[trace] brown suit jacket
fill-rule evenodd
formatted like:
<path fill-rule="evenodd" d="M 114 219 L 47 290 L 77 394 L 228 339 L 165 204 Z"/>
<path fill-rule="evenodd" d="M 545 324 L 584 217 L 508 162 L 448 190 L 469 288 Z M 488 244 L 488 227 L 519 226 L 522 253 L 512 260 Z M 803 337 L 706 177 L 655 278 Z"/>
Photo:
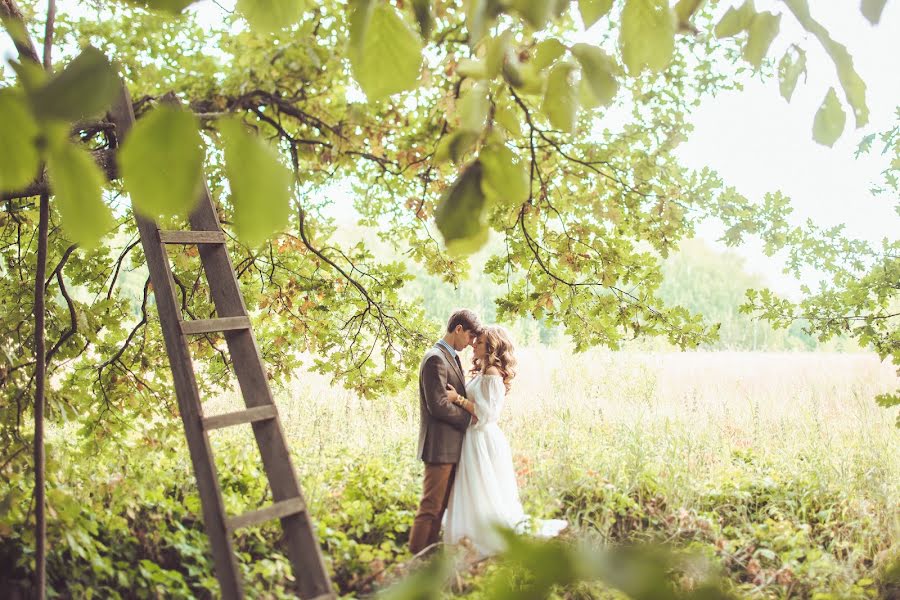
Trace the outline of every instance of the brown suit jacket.
<path fill-rule="evenodd" d="M 439 343 L 426 352 L 421 364 L 419 374 L 420 410 L 420 431 L 418 445 L 418 457 L 426 463 L 458 463 L 464 434 L 472 416 L 468 412 L 451 403 L 447 397 L 446 384 L 450 382 L 461 396 L 465 396 L 465 376 L 448 350 Z"/>

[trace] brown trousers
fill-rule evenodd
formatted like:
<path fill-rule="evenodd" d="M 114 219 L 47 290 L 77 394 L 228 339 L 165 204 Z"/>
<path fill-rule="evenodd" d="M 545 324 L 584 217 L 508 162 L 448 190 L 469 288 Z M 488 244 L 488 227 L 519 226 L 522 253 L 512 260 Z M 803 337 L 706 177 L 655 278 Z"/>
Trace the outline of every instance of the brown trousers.
<path fill-rule="evenodd" d="M 440 540 L 440 529 L 443 516 L 448 504 L 456 472 L 457 463 L 425 463 L 423 495 L 409 536 L 409 547 L 412 554 L 417 554 L 424 549 Z"/>

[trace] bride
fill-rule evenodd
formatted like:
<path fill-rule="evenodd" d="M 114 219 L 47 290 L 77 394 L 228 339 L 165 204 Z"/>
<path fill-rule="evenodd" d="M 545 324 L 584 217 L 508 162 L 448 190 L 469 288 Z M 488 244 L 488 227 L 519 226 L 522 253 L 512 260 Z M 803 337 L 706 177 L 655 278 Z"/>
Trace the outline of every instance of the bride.
<path fill-rule="evenodd" d="M 524 512 L 521 504 L 509 445 L 497 422 L 515 374 L 516 362 L 513 345 L 507 332 L 499 326 L 487 326 L 474 343 L 473 377 L 466 385 L 467 398 L 460 396 L 451 385 L 447 386 L 449 400 L 476 416 L 466 432 L 444 523 L 444 542 L 454 545 L 466 537 L 483 557 L 504 551 L 504 541 L 495 527 L 503 527 L 522 532 L 529 530 L 529 518 Z M 537 522 L 536 533 L 542 537 L 553 537 L 568 525 L 563 519 Z"/>

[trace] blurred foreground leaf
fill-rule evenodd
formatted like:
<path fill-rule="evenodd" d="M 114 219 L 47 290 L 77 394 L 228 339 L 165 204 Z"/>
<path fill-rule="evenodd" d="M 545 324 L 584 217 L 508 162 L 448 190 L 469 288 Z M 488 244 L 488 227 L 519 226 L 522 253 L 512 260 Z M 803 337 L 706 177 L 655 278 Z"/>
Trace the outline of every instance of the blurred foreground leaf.
<path fill-rule="evenodd" d="M 204 156 L 202 141 L 198 130 L 199 122 L 192 114 L 180 109 L 167 106 L 160 106 L 138 121 L 123 145 L 119 155 L 120 167 L 126 189 L 130 195 L 135 211 L 154 219 L 164 215 L 188 215 L 196 203 L 202 183 L 202 171 Z"/>

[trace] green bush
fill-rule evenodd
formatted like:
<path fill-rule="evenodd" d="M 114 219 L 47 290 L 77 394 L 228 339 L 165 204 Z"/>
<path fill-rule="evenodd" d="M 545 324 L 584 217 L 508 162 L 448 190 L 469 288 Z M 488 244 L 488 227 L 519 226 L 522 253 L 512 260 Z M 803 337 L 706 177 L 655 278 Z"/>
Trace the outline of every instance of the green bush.
<path fill-rule="evenodd" d="M 70 456 L 64 469 L 53 460 L 48 488 L 49 519 L 48 580 L 50 595 L 66 597 L 209 598 L 218 596 L 209 545 L 202 523 L 200 503 L 184 446 L 177 436 L 165 437 L 166 442 L 127 455 L 91 458 Z M 377 573 L 407 553 L 406 546 L 418 498 L 418 481 L 408 468 L 398 471 L 389 467 L 389 459 L 341 455 L 316 474 L 328 486 L 304 485 L 320 542 L 335 584 L 343 594 L 371 585 Z M 29 589 L 34 550 L 30 465 L 23 461 L 16 466 L 0 491 L 0 560 L 1 586 Z M 256 597 L 287 597 L 293 576 L 280 539 L 280 526 L 274 522 L 236 532 L 235 543 L 248 595 Z M 223 497 L 229 514 L 238 514 L 272 502 L 259 463 L 237 443 L 227 441 L 216 448 Z M 89 473 L 99 466 L 101 473 Z"/>
<path fill-rule="evenodd" d="M 900 560 L 891 534 L 872 515 L 880 506 L 817 481 L 781 476 L 774 466 L 761 464 L 750 454 L 735 458 L 733 473 L 679 498 L 647 471 L 627 486 L 591 476 L 582 477 L 558 493 L 557 515 L 571 522 L 569 538 L 598 540 L 616 547 L 651 542 L 700 558 L 723 576 L 732 593 L 760 597 L 843 598 L 894 598 L 900 589 Z M 101 453 L 92 447 L 50 446 L 48 457 L 49 581 L 50 597 L 95 598 L 213 598 L 219 595 L 190 464 L 179 429 L 173 427 L 153 429 L 143 438 L 110 445 Z M 393 567 L 409 558 L 407 542 L 421 488 L 421 466 L 404 444 L 386 445 L 376 455 L 336 446 L 326 454 L 298 456 L 299 474 L 336 591 L 350 595 L 369 593 L 394 576 Z M 27 591 L 34 561 L 32 478 L 27 459 L 7 464 L 0 487 L 0 588 Z M 235 542 L 248 597 L 289 598 L 293 577 L 281 543 L 278 522 L 237 531 Z M 272 502 L 258 458 L 237 438 L 228 438 L 214 446 L 224 499 L 229 514 L 239 514 Z M 497 568 L 489 564 L 483 569 L 463 576 L 453 593 L 488 598 Z M 598 582 L 575 579 L 559 583 L 558 594 L 567 598 L 621 598 Z M 674 587 L 689 592 L 695 583 L 692 574 L 675 568 L 670 574 Z M 523 498 L 541 492 L 525 485 Z M 524 573 L 520 583 L 533 581 Z"/>
<path fill-rule="evenodd" d="M 735 591 L 760 594 L 764 597 L 839 598 L 891 598 L 900 585 L 900 567 L 887 565 L 874 574 L 875 551 L 891 547 L 890 533 L 876 529 L 863 514 L 855 514 L 850 502 L 838 492 L 820 488 L 816 482 L 778 481 L 768 476 L 740 471 L 735 477 L 699 496 L 692 507 L 677 506 L 669 502 L 654 482 L 647 478 L 630 490 L 623 490 L 606 481 L 583 480 L 563 493 L 563 513 L 585 536 L 597 536 L 611 543 L 662 542 L 676 545 L 711 561 L 726 575 Z"/>
<path fill-rule="evenodd" d="M 313 516 L 316 520 L 320 542 L 333 570 L 333 580 L 341 592 L 364 591 L 370 587 L 378 573 L 389 565 L 408 555 L 407 542 L 418 502 L 420 482 L 411 480 L 408 470 L 399 472 L 391 468 L 387 459 L 347 457 L 326 471 L 326 477 L 333 482 L 332 490 L 319 505 L 313 507 Z"/>

